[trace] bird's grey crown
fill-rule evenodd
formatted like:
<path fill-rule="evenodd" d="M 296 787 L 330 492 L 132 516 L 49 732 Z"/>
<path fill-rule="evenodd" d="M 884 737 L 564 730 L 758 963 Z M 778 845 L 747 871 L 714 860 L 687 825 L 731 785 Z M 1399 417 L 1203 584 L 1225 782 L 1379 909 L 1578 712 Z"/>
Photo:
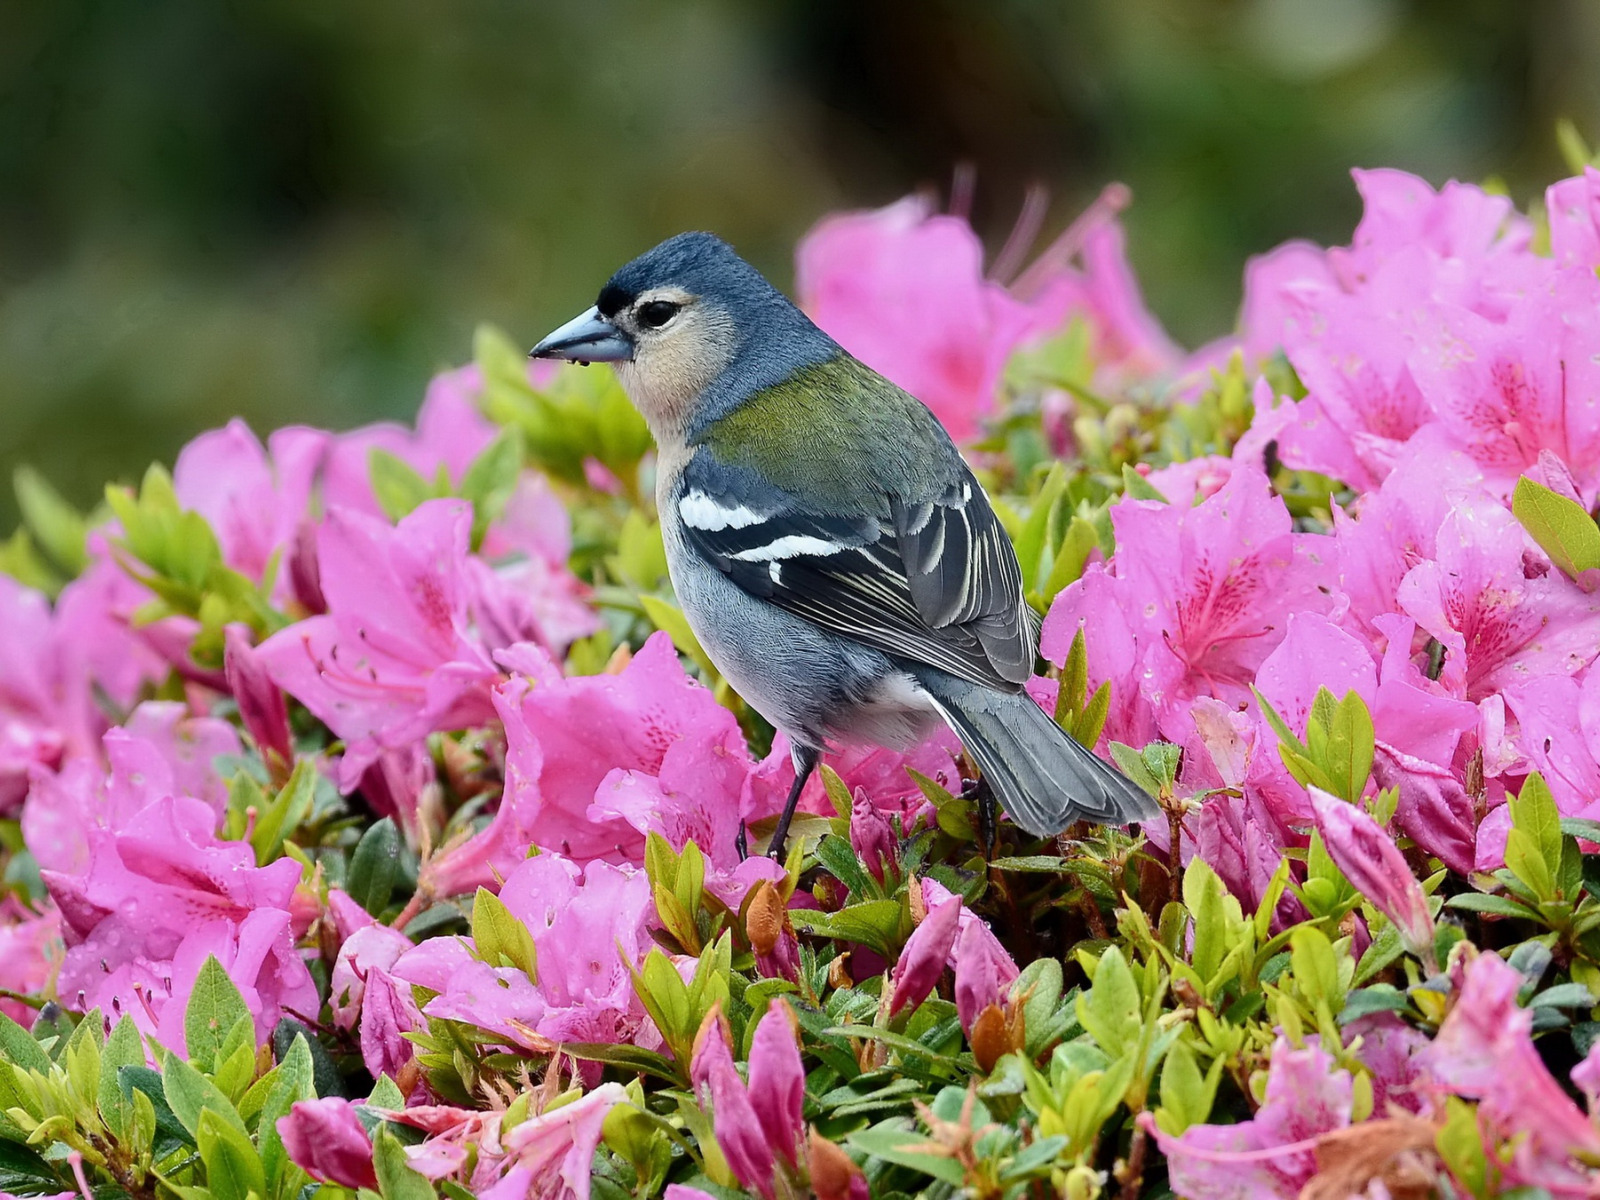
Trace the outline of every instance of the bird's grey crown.
<path fill-rule="evenodd" d="M 841 354 L 841 348 L 726 242 L 708 232 L 686 232 L 668 239 L 618 269 L 601 291 L 597 306 L 602 316 L 614 316 L 641 294 L 654 288 L 678 287 L 725 314 L 735 342 L 728 365 L 701 397 L 690 432 L 690 437 L 760 391 L 784 381 L 797 370 Z"/>

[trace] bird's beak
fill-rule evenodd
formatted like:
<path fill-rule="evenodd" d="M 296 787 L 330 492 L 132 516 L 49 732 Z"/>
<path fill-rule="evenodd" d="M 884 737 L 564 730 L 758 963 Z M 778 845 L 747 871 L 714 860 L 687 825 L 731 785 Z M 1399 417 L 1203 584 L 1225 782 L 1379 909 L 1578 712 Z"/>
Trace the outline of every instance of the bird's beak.
<path fill-rule="evenodd" d="M 600 314 L 597 306 L 592 308 L 558 328 L 538 343 L 530 352 L 530 358 L 558 359 L 583 363 L 632 361 L 635 346 L 628 336 Z"/>

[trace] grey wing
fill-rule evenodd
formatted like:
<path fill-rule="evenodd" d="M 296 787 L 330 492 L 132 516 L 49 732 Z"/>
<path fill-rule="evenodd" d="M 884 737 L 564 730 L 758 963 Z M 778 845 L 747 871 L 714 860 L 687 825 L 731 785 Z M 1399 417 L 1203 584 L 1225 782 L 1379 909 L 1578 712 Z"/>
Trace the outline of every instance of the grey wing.
<path fill-rule="evenodd" d="M 1011 545 L 975 479 L 962 467 L 959 479 L 934 499 L 913 501 L 885 493 L 876 509 L 845 515 L 828 513 L 741 470 L 721 463 L 703 447 L 687 466 L 675 500 L 689 546 L 748 593 L 842 635 L 894 655 L 988 687 L 1015 692 L 1032 673 L 1037 633 L 1022 597 L 1021 576 Z"/>

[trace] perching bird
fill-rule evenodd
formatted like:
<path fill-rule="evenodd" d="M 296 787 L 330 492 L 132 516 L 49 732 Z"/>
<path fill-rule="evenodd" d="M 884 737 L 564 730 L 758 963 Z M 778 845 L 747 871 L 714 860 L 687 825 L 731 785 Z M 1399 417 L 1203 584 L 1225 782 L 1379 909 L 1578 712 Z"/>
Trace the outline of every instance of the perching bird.
<path fill-rule="evenodd" d="M 1022 689 L 1034 669 L 1038 636 L 1013 548 L 981 488 L 937 418 L 916 399 L 851 356 L 719 238 L 703 232 L 673 237 L 616 271 L 591 308 L 535 345 L 531 357 L 610 363 L 659 444 L 657 496 L 671 578 L 689 624 L 716 666 L 750 704 L 790 739 L 796 777 L 770 844 L 780 858 L 797 797 L 829 742 L 866 742 L 897 748 L 916 743 L 942 718 L 956 731 L 1012 820 L 1034 835 L 1052 835 L 1078 819 L 1117 825 L 1156 816 L 1153 799 L 1063 732 Z"/>

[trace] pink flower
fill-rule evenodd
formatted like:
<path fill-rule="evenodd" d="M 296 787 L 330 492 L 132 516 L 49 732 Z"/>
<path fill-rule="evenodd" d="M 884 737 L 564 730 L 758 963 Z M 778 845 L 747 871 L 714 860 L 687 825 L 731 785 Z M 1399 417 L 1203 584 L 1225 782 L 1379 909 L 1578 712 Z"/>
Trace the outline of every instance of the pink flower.
<path fill-rule="evenodd" d="M 1524 976 L 1491 951 L 1453 968 L 1458 988 L 1457 998 L 1432 1044 L 1420 1055 L 1436 1083 L 1454 1093 L 1479 1102 L 1478 1117 L 1486 1132 L 1515 1146 L 1509 1182 L 1581 1185 L 1586 1176 L 1572 1159 L 1577 1154 L 1591 1160 L 1600 1150 L 1600 1134 L 1551 1076 L 1530 1037 L 1532 1014 L 1516 1003 Z"/>
<path fill-rule="evenodd" d="M 1552 674 L 1572 675 L 1588 664 L 1600 649 L 1600 595 L 1588 595 L 1558 571 L 1530 571 L 1523 529 L 1507 509 L 1482 499 L 1460 504 L 1444 518 L 1437 535 L 1436 557 L 1412 567 L 1399 586 L 1396 599 L 1405 613 L 1446 648 L 1441 682 L 1473 702 L 1534 676 Z"/>
<path fill-rule="evenodd" d="M 1589 165 L 1580 176 L 1560 181 L 1549 188 L 1546 194 L 1546 208 L 1549 219 L 1552 250 L 1555 261 L 1562 266 L 1594 266 L 1600 263 L 1600 170 Z"/>
<path fill-rule="evenodd" d="M 909 197 L 880 211 L 838 214 L 825 219 L 804 238 L 797 249 L 796 288 L 802 308 L 851 353 L 925 402 L 959 441 L 973 437 L 992 408 L 1004 366 L 1015 346 L 1040 327 L 1042 315 L 982 277 L 982 246 L 964 219 L 932 214 L 923 198 Z"/>
<path fill-rule="evenodd" d="M 477 1193 L 485 1200 L 589 1200 L 594 1154 L 601 1138 L 604 1119 L 614 1105 L 627 1102 L 621 1084 L 606 1083 L 574 1101 L 531 1118 L 501 1133 L 509 1167 L 499 1184 Z"/>
<path fill-rule="evenodd" d="M 954 757 L 960 753 L 960 742 L 943 725 L 920 744 L 902 752 L 868 745 L 847 745 L 826 754 L 823 762 L 837 772 L 852 795 L 863 791 L 873 807 L 887 814 L 899 813 L 909 831 L 918 813 L 930 810 L 927 801 L 908 773 L 909 768 L 954 791 L 960 788 L 959 770 Z M 742 808 L 747 819 L 776 814 L 795 778 L 789 740 L 781 732 L 775 736 L 770 753 L 754 770 Z M 797 811 L 833 817 L 835 811 L 827 795 L 819 772 L 814 773 L 802 792 Z"/>
<path fill-rule="evenodd" d="M 942 974 L 955 944 L 962 907 L 959 897 L 953 896 L 930 909 L 908 939 L 894 968 L 890 1012 L 896 1014 L 920 1004 L 931 992 Z"/>
<path fill-rule="evenodd" d="M 1433 925 L 1424 894 L 1407 861 L 1388 834 L 1362 808 L 1331 795 L 1314 786 L 1308 790 L 1323 843 L 1337 867 L 1362 896 L 1371 901 L 1393 923 L 1407 949 L 1433 969 Z"/>
<path fill-rule="evenodd" d="M 802 1115 L 805 1075 L 790 1011 L 782 1000 L 774 1000 L 756 1026 L 751 1043 L 748 1086 L 738 1075 L 730 1051 L 726 1023 L 718 1008 L 709 1013 L 697 1036 L 691 1076 L 699 1093 L 709 1099 L 717 1141 L 737 1179 L 770 1200 L 775 1196 L 775 1173 L 785 1167 L 792 1171 L 801 1161 L 806 1130 Z"/>
<path fill-rule="evenodd" d="M 66 874 L 82 874 L 89 863 L 89 835 L 95 828 L 115 832 L 127 829 L 136 817 L 156 801 L 175 795 L 193 795 L 213 814 L 206 832 L 214 829 L 227 800 L 226 788 L 210 764 L 215 755 L 239 753 L 239 742 L 230 725 L 214 718 L 190 718 L 181 704 L 148 701 L 129 717 L 126 727 L 107 731 L 102 748 L 110 768 L 109 774 L 92 760 L 76 759 L 55 776 L 36 769 L 21 821 L 26 841 L 42 868 Z"/>
<path fill-rule="evenodd" d="M 1236 1197 L 1293 1199 L 1317 1171 L 1310 1139 L 1350 1124 L 1352 1083 L 1349 1072 L 1334 1067 L 1333 1057 L 1320 1048 L 1317 1037 L 1307 1038 L 1304 1049 L 1296 1049 L 1281 1035 L 1273 1045 L 1264 1101 L 1253 1119 L 1233 1125 L 1193 1125 L 1177 1138 L 1163 1133 L 1147 1113 L 1140 1121 L 1155 1138 L 1167 1161 L 1172 1191 L 1188 1200 L 1229 1200 Z"/>
<path fill-rule="evenodd" d="M 426 501 L 394 528 L 357 512 L 333 509 L 318 533 L 320 585 L 329 607 L 328 615 L 308 618 L 270 637 L 256 652 L 271 677 L 348 743 L 340 781 L 350 788 L 382 749 L 400 747 L 435 730 L 460 728 L 489 719 L 489 688 L 497 673 L 482 647 L 470 635 L 466 616 L 471 594 L 466 562 L 471 507 L 456 500 Z"/>
<path fill-rule="evenodd" d="M 790 1167 L 798 1164 L 806 1130 L 803 1115 L 805 1072 L 797 1039 L 795 1020 L 786 1002 L 774 997 L 756 1027 L 751 1042 L 749 1061 L 749 1091 L 752 1106 L 769 1143 Z"/>
<path fill-rule="evenodd" d="M 1591 499 L 1600 481 L 1600 367 L 1592 358 L 1600 338 L 1600 285 L 1590 268 L 1580 268 L 1556 276 L 1512 305 L 1503 322 L 1454 306 L 1440 309 L 1435 327 L 1411 356 L 1411 368 L 1423 393 L 1454 440 L 1476 461 L 1492 485 L 1505 494 L 1519 475 L 1537 464 L 1542 450 L 1551 451 L 1578 476 L 1580 486 Z"/>
<path fill-rule="evenodd" d="M 224 668 L 228 686 L 238 706 L 241 721 L 264 758 L 270 760 L 274 755 L 280 768 L 286 769 L 294 758 L 287 708 L 282 691 L 270 677 L 251 643 L 247 629 L 231 624 L 225 631 Z"/>
<path fill-rule="evenodd" d="M 161 979 L 161 990 L 171 994 L 174 985 L 155 973 L 158 968 L 171 980 L 180 980 L 182 951 L 198 937 L 221 959 L 234 954 L 250 964 L 247 973 L 270 972 L 259 1016 L 274 1016 L 280 992 L 315 1011 L 316 999 L 308 973 L 292 949 L 288 908 L 301 869 L 289 858 L 258 868 L 247 844 L 215 842 L 213 810 L 193 798 L 167 796 L 148 805 L 118 830 L 95 828 L 88 832 L 88 864 L 82 875 L 45 870 L 44 879 L 60 910 L 69 947 L 58 985 L 61 995 L 76 1006 L 80 997 L 92 1008 L 104 996 L 132 997 L 132 983 L 142 978 L 146 987 Z M 126 967 L 134 977 L 118 984 L 117 972 Z M 191 965 L 198 972 L 203 953 Z M 264 1037 L 271 1025 L 257 1030 Z"/>
<path fill-rule="evenodd" d="M 532 934 L 538 957 L 534 982 L 518 969 L 492 967 L 470 956 L 463 940 L 429 940 L 403 955 L 391 969 L 396 979 L 441 993 L 426 1005 L 426 1015 L 462 1021 L 498 1034 L 510 1045 L 543 1051 L 563 1042 L 639 1043 L 653 1046 L 661 1044 L 634 992 L 628 968 L 642 961 L 653 943 L 648 930 L 656 923 L 648 879 L 642 871 L 595 861 L 582 868 L 552 851 L 524 861 L 504 882 L 499 898 Z M 584 1064 L 582 1070 L 593 1082 L 599 1078 L 599 1064 Z"/>
<path fill-rule="evenodd" d="M 377 1189 L 378 1182 L 374 1167 L 372 1143 L 349 1101 L 336 1097 L 294 1102 L 288 1114 L 277 1121 L 277 1131 L 290 1160 L 307 1171 L 315 1180 L 353 1188 Z"/>
<path fill-rule="evenodd" d="M 1087 628 L 1092 688 L 1108 677 L 1113 680 L 1113 708 L 1132 703 L 1131 689 L 1152 707 L 1164 735 L 1181 742 L 1188 735 L 1188 707 L 1196 696 L 1208 695 L 1242 704 L 1261 663 L 1284 636 L 1290 613 L 1328 611 L 1334 561 L 1333 539 L 1292 532 L 1288 513 L 1260 473 L 1238 467 L 1220 490 L 1194 507 L 1126 499 L 1111 509 L 1119 549 L 1109 571 L 1096 565 L 1057 598 L 1046 624 L 1043 651 L 1052 660 L 1062 657 L 1077 627 Z M 1123 622 L 1108 622 L 1109 636 L 1098 622 L 1108 609 L 1121 610 Z M 1113 659 L 1095 648 L 1099 640 L 1110 640 Z"/>
<path fill-rule="evenodd" d="M 1017 965 L 980 920 L 974 920 L 961 931 L 954 946 L 955 972 L 955 998 L 962 1029 L 970 1037 L 978 1016 L 990 1005 L 1001 1005 L 1005 994 L 1019 974 Z"/>
<path fill-rule="evenodd" d="M 59 964 L 61 955 L 59 915 L 52 905 L 44 904 L 37 912 L 26 906 L 14 894 L 0 898 L 0 988 L 20 994 L 42 994 Z M 0 998 L 0 1012 L 23 1024 L 30 1024 L 35 1011 L 16 1000 Z"/>
<path fill-rule="evenodd" d="M 283 428 L 270 436 L 268 451 L 244 422 L 236 418 L 225 427 L 199 435 L 182 449 L 173 468 L 173 486 L 181 505 L 204 516 L 217 537 L 225 563 L 251 580 L 260 581 L 275 557 L 284 553 L 309 505 L 316 477 L 331 438 L 322 431 L 299 427 Z M 284 598 L 290 594 L 286 576 L 279 568 L 274 594 Z"/>
<path fill-rule="evenodd" d="M 880 884 L 884 882 L 890 872 L 898 873 L 899 859 L 899 841 L 889 820 L 868 802 L 865 791 L 859 789 L 853 794 L 849 833 L 851 847 L 867 869 Z"/>
<path fill-rule="evenodd" d="M 666 633 L 655 633 L 619 674 L 566 677 L 538 650 L 503 659 L 523 673 L 495 691 L 494 704 L 507 730 L 506 783 L 498 812 L 490 827 L 463 844 L 443 851 L 424 867 L 424 880 L 438 894 L 454 894 L 493 882 L 493 872 L 510 872 L 532 844 L 555 849 L 573 860 L 641 858 L 644 830 L 654 827 L 679 841 L 692 835 L 716 863 L 731 855 L 748 756 L 735 718 L 684 671 Z M 701 807 L 699 789 L 718 799 Z"/>
<path fill-rule="evenodd" d="M 374 922 L 354 931 L 343 941 L 330 976 L 329 1001 L 335 1024 L 344 1029 L 354 1028 L 361 1011 L 368 977 L 374 971 L 389 971 L 412 946 L 411 940 L 398 930 Z"/>

